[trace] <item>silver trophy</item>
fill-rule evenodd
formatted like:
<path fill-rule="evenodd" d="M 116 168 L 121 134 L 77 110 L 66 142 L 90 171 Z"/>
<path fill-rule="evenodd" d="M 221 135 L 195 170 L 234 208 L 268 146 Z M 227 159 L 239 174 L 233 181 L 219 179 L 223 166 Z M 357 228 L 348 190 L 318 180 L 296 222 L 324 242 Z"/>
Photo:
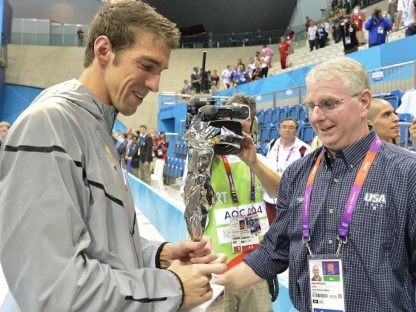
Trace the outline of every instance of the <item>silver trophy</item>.
<path fill-rule="evenodd" d="M 234 154 L 239 152 L 244 138 L 241 134 L 241 123 L 238 121 L 224 120 L 224 118 L 230 118 L 234 117 L 239 120 L 243 120 L 249 118 L 249 108 L 244 105 L 238 105 L 218 107 L 211 105 L 201 106 L 196 114 L 188 117 L 191 121 L 188 129 L 185 133 L 183 138 L 188 146 L 188 160 L 187 173 L 184 186 L 185 220 L 188 232 L 193 241 L 200 241 L 203 235 L 207 220 L 209 210 L 217 201 L 216 195 L 211 185 L 211 171 L 214 154 Z"/>

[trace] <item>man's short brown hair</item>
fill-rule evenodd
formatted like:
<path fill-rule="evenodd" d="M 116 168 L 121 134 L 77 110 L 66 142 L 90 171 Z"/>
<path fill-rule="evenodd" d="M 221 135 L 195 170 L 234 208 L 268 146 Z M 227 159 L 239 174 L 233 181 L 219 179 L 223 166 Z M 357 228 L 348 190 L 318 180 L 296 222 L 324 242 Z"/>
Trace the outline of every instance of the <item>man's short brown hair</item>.
<path fill-rule="evenodd" d="M 84 58 L 84 67 L 86 68 L 91 65 L 95 57 L 94 46 L 96 39 L 100 36 L 106 36 L 111 43 L 112 49 L 115 54 L 123 52 L 132 47 L 136 42 L 137 34 L 149 35 L 158 40 L 162 41 L 172 49 L 179 48 L 180 33 L 175 24 L 170 21 L 156 12 L 154 8 L 141 1 L 129 0 L 120 0 L 113 3 L 108 3 L 103 6 L 94 18 L 88 33 L 86 48 Z"/>

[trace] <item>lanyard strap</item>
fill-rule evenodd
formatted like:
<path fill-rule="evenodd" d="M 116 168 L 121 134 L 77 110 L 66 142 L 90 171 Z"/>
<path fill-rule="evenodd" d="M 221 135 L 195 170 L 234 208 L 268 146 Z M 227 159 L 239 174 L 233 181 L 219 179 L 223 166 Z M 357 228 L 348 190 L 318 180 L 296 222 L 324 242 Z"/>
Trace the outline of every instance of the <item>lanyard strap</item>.
<path fill-rule="evenodd" d="M 291 156 L 292 152 L 293 152 L 294 146 L 292 146 L 292 148 L 290 150 L 286 159 L 284 167 L 286 167 L 286 165 Z M 279 159 L 280 145 L 279 143 L 277 147 L 276 163 L 278 163 Z"/>
<path fill-rule="evenodd" d="M 350 192 L 346 205 L 345 205 L 343 214 L 338 233 L 338 236 L 346 238 L 348 235 L 348 231 L 352 216 L 355 209 L 358 198 L 362 189 L 363 184 L 378 151 L 380 150 L 381 142 L 377 135 L 376 135 L 372 143 L 360 168 Z M 304 241 L 310 241 L 310 235 L 309 220 L 311 196 L 314 180 L 324 152 L 323 150 L 318 157 L 309 176 L 306 187 L 302 210 L 303 208 L 303 230 L 302 232 Z"/>
<path fill-rule="evenodd" d="M 238 199 L 236 190 L 231 171 L 230 165 L 226 156 L 225 155 L 221 155 L 222 160 L 224 164 L 225 171 L 226 171 L 230 187 L 231 194 L 233 202 L 237 204 L 238 203 Z M 254 181 L 255 181 L 254 173 L 250 169 L 250 181 L 251 179 L 250 195 L 251 201 L 254 202 L 255 198 L 255 185 Z"/>

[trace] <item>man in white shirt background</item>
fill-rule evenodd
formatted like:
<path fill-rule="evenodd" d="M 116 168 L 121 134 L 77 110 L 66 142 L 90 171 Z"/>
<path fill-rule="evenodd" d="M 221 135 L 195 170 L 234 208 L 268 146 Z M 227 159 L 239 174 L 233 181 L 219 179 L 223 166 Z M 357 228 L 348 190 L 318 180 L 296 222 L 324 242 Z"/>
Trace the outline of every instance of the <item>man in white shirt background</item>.
<path fill-rule="evenodd" d="M 287 117 L 280 122 L 279 127 L 279 132 L 280 138 L 271 141 L 268 145 L 268 151 L 266 157 L 266 163 L 268 167 L 275 171 L 281 176 L 286 168 L 295 161 L 306 155 L 310 152 L 310 146 L 296 137 L 299 126 L 297 120 L 291 117 Z M 266 209 L 270 225 L 276 217 L 276 208 L 275 204 L 276 198 L 272 198 L 265 192 L 263 197 L 266 203 Z"/>
<path fill-rule="evenodd" d="M 406 37 L 411 36 L 416 34 L 416 0 L 399 0 L 398 3 L 396 21 L 394 28 L 395 31 L 397 31 L 400 25 L 402 14 L 403 16 L 403 22 L 405 27 L 407 27 L 405 34 Z"/>
<path fill-rule="evenodd" d="M 223 80 L 224 89 L 229 89 L 231 84 L 230 80 L 231 72 L 231 65 L 227 65 L 226 69 L 223 70 L 221 74 L 222 82 Z"/>

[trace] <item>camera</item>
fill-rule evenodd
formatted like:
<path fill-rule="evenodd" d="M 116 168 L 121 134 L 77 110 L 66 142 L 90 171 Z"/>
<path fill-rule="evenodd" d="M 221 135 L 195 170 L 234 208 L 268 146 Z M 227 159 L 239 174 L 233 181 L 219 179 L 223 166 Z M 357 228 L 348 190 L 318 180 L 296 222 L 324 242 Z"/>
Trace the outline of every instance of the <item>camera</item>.
<path fill-rule="evenodd" d="M 211 126 L 220 129 L 223 127 L 227 129 L 238 136 L 242 136 L 242 127 L 241 122 L 250 118 L 250 110 L 248 106 L 240 104 L 234 104 L 222 106 L 215 106 L 215 101 L 213 100 L 211 95 L 203 94 L 196 94 L 191 99 L 187 107 L 186 128 L 189 128 L 193 119 L 197 116 L 200 121 L 202 122 L 204 127 Z M 241 141 L 231 135 L 223 142 L 218 142 L 214 147 L 214 153 L 218 155 L 224 155 L 235 154 L 241 151 Z M 216 136 L 220 134 L 219 132 Z"/>

